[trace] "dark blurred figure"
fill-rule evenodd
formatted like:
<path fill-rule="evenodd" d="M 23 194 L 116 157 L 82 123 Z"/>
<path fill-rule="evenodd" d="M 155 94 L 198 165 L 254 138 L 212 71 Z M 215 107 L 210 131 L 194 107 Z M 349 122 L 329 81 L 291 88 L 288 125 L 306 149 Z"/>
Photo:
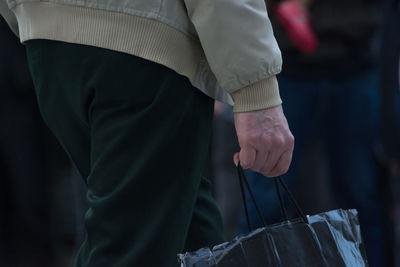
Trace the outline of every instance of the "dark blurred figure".
<path fill-rule="evenodd" d="M 43 126 L 36 103 L 33 86 L 28 70 L 24 48 L 10 30 L 6 23 L 1 18 L 0 23 L 0 147 L 0 195 L 1 199 L 0 242 L 0 266 L 51 266 L 51 260 L 52 256 L 49 205 L 50 195 L 45 171 L 44 160 L 45 156 L 43 134 Z"/>
<path fill-rule="evenodd" d="M 382 106 L 381 111 L 382 125 L 382 141 L 385 153 L 390 160 L 391 165 L 398 165 L 400 158 L 400 90 L 399 85 L 400 81 L 399 72 L 400 38 L 400 0 L 387 0 L 386 2 L 384 11 L 385 17 L 383 28 L 381 44 L 380 70 L 381 82 L 381 94 Z"/>
<path fill-rule="evenodd" d="M 319 139 L 327 168 L 328 187 L 332 198 L 329 205 L 317 210 L 311 206 L 304 207 L 307 213 L 311 213 L 334 208 L 356 208 L 359 212 L 361 227 L 369 262 L 371 267 L 385 267 L 383 251 L 384 242 L 382 205 L 378 187 L 378 167 L 374 153 L 374 147 L 377 141 L 379 132 L 379 89 L 378 72 L 376 66 L 376 35 L 380 21 L 380 0 L 317 0 L 308 2 L 309 6 L 305 6 L 311 16 L 310 24 L 318 40 L 318 45 L 315 50 L 308 53 L 301 52 L 291 40 L 299 36 L 292 36 L 290 41 L 287 27 L 296 27 L 296 24 L 285 24 L 286 30 L 275 21 L 275 32 L 283 54 L 284 66 L 282 74 L 278 77 L 283 106 L 296 141 L 292 165 L 285 179 L 293 191 L 298 185 L 299 175 L 298 170 L 305 152 L 311 144 Z M 249 179 L 261 204 L 265 219 L 270 223 L 281 221 L 280 211 L 272 181 L 253 172 L 249 172 Z M 312 199 L 316 192 L 311 190 L 313 186 L 311 176 L 300 181 L 307 186 L 301 186 L 308 189 L 307 193 L 301 194 Z M 255 211 L 251 209 L 253 224 L 259 224 Z M 308 19 L 307 15 L 299 15 L 299 21 Z M 315 199 L 313 203 L 317 205 L 323 200 Z M 311 168 L 317 168 L 318 161 Z M 270 13 L 273 20 L 274 9 Z M 315 173 L 310 169 L 309 174 Z"/>
<path fill-rule="evenodd" d="M 383 150 L 381 156 L 385 171 L 382 176 L 386 182 L 386 187 L 389 194 L 386 194 L 388 200 L 392 203 L 389 210 L 391 217 L 389 228 L 393 229 L 391 237 L 389 250 L 394 257 L 393 266 L 400 267 L 400 86 L 399 67 L 400 45 L 400 0 L 385 0 L 384 19 L 381 42 L 380 59 L 381 97 L 382 140 Z"/>

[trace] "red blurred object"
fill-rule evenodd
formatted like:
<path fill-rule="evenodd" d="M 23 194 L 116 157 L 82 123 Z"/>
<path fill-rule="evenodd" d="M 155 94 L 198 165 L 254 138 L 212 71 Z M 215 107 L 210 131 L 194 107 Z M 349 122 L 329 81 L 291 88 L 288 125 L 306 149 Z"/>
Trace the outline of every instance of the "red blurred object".
<path fill-rule="evenodd" d="M 317 38 L 313 30 L 310 22 L 311 18 L 307 9 L 303 7 L 295 0 L 287 0 L 283 1 L 276 5 L 275 13 L 278 21 L 284 28 L 288 34 L 289 38 L 293 43 L 297 49 L 304 53 L 310 53 L 314 52 L 317 48 L 319 43 Z"/>

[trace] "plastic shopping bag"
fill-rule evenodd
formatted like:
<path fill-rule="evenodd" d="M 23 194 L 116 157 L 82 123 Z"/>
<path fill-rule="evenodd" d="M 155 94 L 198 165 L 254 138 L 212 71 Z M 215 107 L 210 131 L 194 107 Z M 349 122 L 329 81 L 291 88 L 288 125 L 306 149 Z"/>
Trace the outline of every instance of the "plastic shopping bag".
<path fill-rule="evenodd" d="M 212 249 L 204 248 L 178 255 L 182 267 L 205 267 L 209 266 L 218 267 L 311 267 L 367 267 L 368 265 L 360 231 L 360 227 L 356 210 L 345 210 L 339 209 L 317 214 L 312 216 L 304 216 L 292 195 L 279 176 L 275 181 L 277 192 L 280 200 L 284 221 L 281 223 L 259 228 L 245 235 L 239 236 L 233 240 L 216 246 Z M 296 208 L 299 218 L 287 221 L 286 211 L 279 191 L 279 184 L 285 189 Z M 244 197 L 243 181 L 245 183 L 259 214 L 260 219 L 263 220 L 242 169 L 239 165 L 239 178 L 241 182 L 242 193 Z M 247 207 L 245 203 L 245 209 L 247 214 Z"/>

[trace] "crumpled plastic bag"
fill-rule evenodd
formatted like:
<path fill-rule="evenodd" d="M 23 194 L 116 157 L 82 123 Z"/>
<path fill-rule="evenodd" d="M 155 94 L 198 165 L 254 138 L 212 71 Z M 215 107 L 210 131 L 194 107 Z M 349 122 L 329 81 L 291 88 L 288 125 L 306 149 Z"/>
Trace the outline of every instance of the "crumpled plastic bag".
<path fill-rule="evenodd" d="M 212 249 L 204 248 L 178 255 L 181 267 L 262 267 L 266 266 L 271 267 L 329 267 L 368 267 L 364 246 L 362 240 L 356 209 L 346 210 L 338 209 L 307 217 L 308 223 L 300 218 L 256 229 L 248 234 L 239 236 L 233 240 L 216 246 Z"/>

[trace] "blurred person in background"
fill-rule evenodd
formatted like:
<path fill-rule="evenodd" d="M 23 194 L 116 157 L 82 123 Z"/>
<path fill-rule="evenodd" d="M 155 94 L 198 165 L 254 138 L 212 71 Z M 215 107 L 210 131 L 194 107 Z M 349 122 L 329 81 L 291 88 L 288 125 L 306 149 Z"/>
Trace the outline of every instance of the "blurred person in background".
<path fill-rule="evenodd" d="M 385 167 L 385 171 L 382 176 L 384 177 L 387 185 L 387 192 L 386 197 L 391 202 L 389 206 L 390 216 L 390 227 L 392 231 L 390 246 L 389 250 L 394 257 L 394 266 L 400 267 L 400 70 L 399 66 L 400 62 L 400 0 L 386 0 L 384 7 L 384 15 L 382 35 L 380 47 L 380 58 L 379 62 L 381 93 L 381 113 L 382 129 L 381 136 L 382 150 L 380 154 L 380 158 Z"/>
<path fill-rule="evenodd" d="M 400 51 L 400 37 L 399 33 L 400 25 L 400 2 L 397 0 L 386 0 L 384 12 L 385 16 L 382 35 L 380 57 L 381 96 L 382 110 L 381 114 L 382 122 L 382 141 L 385 153 L 388 158 L 388 164 L 392 174 L 399 175 L 400 151 L 400 85 L 399 59 Z"/>
<path fill-rule="evenodd" d="M 279 75 L 280 91 L 289 123 L 296 139 L 296 143 L 292 167 L 284 178 L 294 191 L 299 179 L 298 170 L 304 153 L 312 142 L 319 140 L 326 160 L 329 188 L 332 198 L 332 205 L 323 209 L 340 208 L 346 209 L 353 208 L 358 209 L 362 232 L 369 262 L 371 267 L 385 267 L 383 252 L 384 242 L 381 201 L 378 189 L 378 168 L 373 148 L 377 141 L 379 133 L 379 84 L 374 45 L 380 21 L 381 0 L 346 0 L 304 1 L 290 0 L 288 1 L 267 1 L 270 6 L 275 34 L 282 51 L 284 66 L 283 72 Z M 272 181 L 268 181 L 260 174 L 248 171 L 248 175 L 256 196 L 260 200 L 265 219 L 270 223 L 281 221 L 279 206 Z M 311 179 L 308 177 L 301 181 L 309 191 L 303 195 L 311 197 L 317 193 L 312 191 Z M 256 225 L 261 225 L 250 202 L 252 223 Z M 306 211 L 313 207 L 304 207 Z M 308 170 L 308 174 L 314 171 Z"/>

